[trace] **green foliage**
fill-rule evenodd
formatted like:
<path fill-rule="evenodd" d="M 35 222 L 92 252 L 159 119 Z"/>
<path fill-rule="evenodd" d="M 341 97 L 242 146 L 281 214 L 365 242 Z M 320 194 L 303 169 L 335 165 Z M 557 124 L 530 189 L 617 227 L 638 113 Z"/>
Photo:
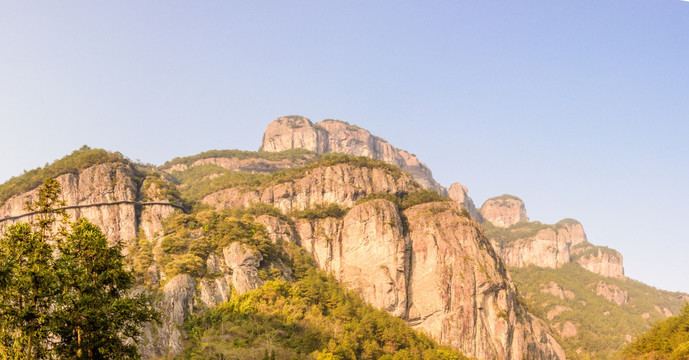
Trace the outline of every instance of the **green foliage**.
<path fill-rule="evenodd" d="M 649 329 L 652 323 L 665 317 L 655 307 L 666 308 L 676 314 L 682 305 L 679 294 L 655 289 L 642 283 L 629 279 L 608 278 L 589 272 L 575 263 L 569 263 L 558 269 L 542 268 L 531 266 L 524 268 L 509 268 L 510 273 L 518 288 L 530 312 L 561 331 L 563 322 L 569 321 L 577 326 L 576 336 L 558 340 L 565 350 L 568 359 L 608 359 L 617 351 L 624 347 L 627 335 L 633 336 Z M 628 304 L 618 305 L 596 294 L 596 286 L 600 281 L 617 286 L 628 293 L 629 300 Z M 560 298 L 548 292 L 542 292 L 542 287 L 552 281 L 574 294 L 574 298 Z M 573 310 L 563 312 L 548 321 L 546 314 L 557 306 L 566 306 Z M 642 315 L 647 313 L 649 318 L 645 319 Z M 581 354 L 576 353 L 578 349 L 582 350 Z"/>
<path fill-rule="evenodd" d="M 507 205 L 509 200 L 523 201 L 518 197 L 513 195 L 508 194 L 504 194 L 502 195 L 498 196 L 487 199 L 484 203 L 484 204 L 490 201 L 494 201 L 498 202 L 499 205 Z"/>
<path fill-rule="evenodd" d="M 75 173 L 82 169 L 101 164 L 117 162 L 128 164 L 130 163 L 123 155 L 118 152 L 111 152 L 101 149 L 92 149 L 84 145 L 83 147 L 60 159 L 49 165 L 26 172 L 22 175 L 14 177 L 9 180 L 0 186 L 0 205 L 4 204 L 10 197 L 29 191 L 39 186 L 48 178 L 54 178 L 67 173 Z"/>
<path fill-rule="evenodd" d="M 290 216 L 296 218 L 313 220 L 331 217 L 334 218 L 341 218 L 348 212 L 336 203 L 323 204 L 317 204 L 303 210 L 295 210 L 290 213 Z"/>
<path fill-rule="evenodd" d="M 357 168 L 363 167 L 371 169 L 380 168 L 391 174 L 395 179 L 399 179 L 405 172 L 391 164 L 362 156 L 358 157 L 341 154 L 327 154 L 298 167 L 277 171 L 271 174 L 262 174 L 228 170 L 216 165 L 209 164 L 194 166 L 183 171 L 174 171 L 171 175 L 181 183 L 180 188 L 183 198 L 190 202 L 200 201 L 204 196 L 220 190 L 230 188 L 238 188 L 243 191 L 256 190 L 279 184 L 297 180 L 305 176 L 311 171 L 320 167 L 329 167 L 344 164 Z M 421 185 L 415 184 L 419 190 Z"/>
<path fill-rule="evenodd" d="M 446 348 L 440 348 L 429 338 L 412 330 L 401 320 L 365 304 L 357 295 L 345 289 L 331 277 L 311 268 L 300 280 L 292 284 L 282 281 L 269 281 L 261 288 L 243 295 L 206 312 L 190 318 L 185 324 L 189 340 L 180 358 L 193 359 L 230 357 L 261 359 L 268 349 L 276 354 L 276 358 L 344 359 L 378 359 L 388 354 L 393 359 L 466 359 L 463 355 Z"/>
<path fill-rule="evenodd" d="M 238 211 L 230 210 L 219 212 L 208 209 L 190 214 L 173 214 L 164 222 L 164 230 L 165 236 L 162 240 L 158 255 L 158 263 L 165 271 L 167 277 L 171 278 L 178 274 L 186 274 L 198 278 L 206 275 L 206 258 L 212 253 L 222 257 L 222 249 L 234 242 L 242 242 L 262 254 L 266 264 L 280 259 L 277 245 L 271 242 L 263 225 L 254 222 L 251 214 L 245 211 L 240 218 L 235 217 Z M 255 209 L 268 209 L 257 205 Z"/>
<path fill-rule="evenodd" d="M 689 304 L 685 304 L 678 316 L 674 316 L 661 321 L 656 324 L 647 332 L 641 335 L 631 344 L 624 349 L 620 354 L 620 358 L 633 360 L 631 359 L 685 359 L 689 358 Z"/>
<path fill-rule="evenodd" d="M 523 239 L 531 238 L 536 235 L 539 231 L 550 228 L 556 228 L 552 225 L 547 225 L 537 221 L 529 222 L 519 222 L 507 228 L 503 228 L 495 226 L 487 220 L 482 224 L 483 231 L 487 238 L 495 241 L 499 244 L 509 244 L 518 240 Z"/>
<path fill-rule="evenodd" d="M 382 193 L 372 193 L 356 202 L 357 205 L 376 199 L 381 199 L 389 201 L 395 204 L 402 211 L 413 206 L 425 203 L 434 202 L 439 202 L 452 201 L 450 198 L 442 195 L 433 190 L 421 189 L 410 193 L 402 192 L 396 194 Z"/>
<path fill-rule="evenodd" d="M 199 160 L 211 158 L 226 158 L 239 160 L 252 159 L 260 159 L 274 161 L 288 160 L 291 162 L 304 162 L 313 158 L 318 157 L 316 153 L 303 149 L 292 149 L 279 152 L 255 151 L 231 150 L 210 150 L 196 155 L 185 157 L 179 157 L 167 162 L 160 167 L 166 169 L 176 165 L 182 164 L 188 166 Z"/>
<path fill-rule="evenodd" d="M 143 194 L 142 201 L 146 202 L 157 201 L 166 201 L 177 204 L 183 204 L 181 193 L 179 191 L 176 186 L 169 181 L 166 181 L 160 173 L 154 172 L 149 172 L 145 177 L 140 191 Z"/>
<path fill-rule="evenodd" d="M 596 256 L 600 251 L 602 254 L 606 254 L 613 257 L 622 257 L 616 250 L 603 246 L 596 246 L 587 242 L 578 244 L 571 249 L 575 251 L 573 251 L 572 258 L 573 261 L 593 255 Z M 578 252 L 577 249 L 581 249 Z"/>
<path fill-rule="evenodd" d="M 131 341 L 139 336 L 139 325 L 157 319 L 157 313 L 153 310 L 147 297 L 141 295 L 128 297 L 126 293 L 133 280 L 132 274 L 125 270 L 120 247 L 107 247 L 107 240 L 100 229 L 84 220 L 80 220 L 66 228 L 67 219 L 60 196 L 59 183 L 49 178 L 39 189 L 37 200 L 28 204 L 26 209 L 37 213 L 31 222 L 11 225 L 0 240 L 0 356 L 10 359 L 38 359 L 61 358 L 87 359 L 116 358 L 127 359 L 138 358 L 137 349 Z"/>
<path fill-rule="evenodd" d="M 133 341 L 141 335 L 140 325 L 158 318 L 149 298 L 143 294 L 128 296 L 127 291 L 133 285 L 134 276 L 124 268 L 124 262 L 120 246 L 108 247 L 106 238 L 98 227 L 82 218 L 73 224 L 69 233 L 64 241 L 58 242 L 58 255 L 55 268 L 58 275 L 61 292 L 52 300 L 56 301 L 50 313 L 52 325 L 50 333 L 60 339 L 51 350 L 60 358 L 81 359 L 105 359 L 109 358 L 132 359 L 139 358 L 138 349 Z"/>
<path fill-rule="evenodd" d="M 212 193 L 223 189 L 235 187 L 245 189 L 253 189 L 261 186 L 268 175 L 263 174 L 235 171 L 227 170 L 221 167 L 210 164 L 206 164 L 192 167 L 182 172 L 173 172 L 173 176 L 183 185 L 180 188 L 182 197 L 190 202 L 197 201 Z"/>

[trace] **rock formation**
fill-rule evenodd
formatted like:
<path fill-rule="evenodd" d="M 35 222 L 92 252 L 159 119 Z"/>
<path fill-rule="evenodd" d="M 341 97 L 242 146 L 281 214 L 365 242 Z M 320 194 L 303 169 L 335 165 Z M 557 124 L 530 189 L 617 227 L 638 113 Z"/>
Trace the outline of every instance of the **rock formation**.
<path fill-rule="evenodd" d="M 619 252 L 608 248 L 589 246 L 584 246 L 574 250 L 574 252 L 577 256 L 576 262 L 584 268 L 590 271 L 607 277 L 620 278 L 624 278 L 623 257 Z"/>
<path fill-rule="evenodd" d="M 299 116 L 285 116 L 277 119 L 270 123 L 264 134 L 261 151 L 277 152 L 297 148 L 301 148 L 320 153 L 342 153 L 350 155 L 371 157 L 395 165 L 411 174 L 413 178 L 425 188 L 435 190 L 442 194 L 446 194 L 446 190 L 433 179 L 431 170 L 414 155 L 396 148 L 386 141 L 373 135 L 369 131 L 338 120 L 326 120 L 313 124 L 309 119 Z"/>
<path fill-rule="evenodd" d="M 403 173 L 399 178 L 382 168 L 357 167 L 347 164 L 339 164 L 333 166 L 319 167 L 311 171 L 303 177 L 290 181 L 269 186 L 260 190 L 243 191 L 237 188 L 225 189 L 204 197 L 203 202 L 218 209 L 248 205 L 252 202 L 262 202 L 271 204 L 284 212 L 288 212 L 292 210 L 302 210 L 317 204 L 328 203 L 336 203 L 345 207 L 352 207 L 356 201 L 372 193 L 383 193 L 394 194 L 400 192 L 410 192 L 419 188 L 409 176 Z"/>
<path fill-rule="evenodd" d="M 516 290 L 507 273 L 488 242 L 481 237 L 477 223 L 462 216 L 457 206 L 450 203 L 432 203 L 415 206 L 405 211 L 410 233 L 406 234 L 395 205 L 385 200 L 374 200 L 356 206 L 341 220 L 332 218 L 300 221 L 297 227 L 303 247 L 313 254 L 320 267 L 332 273 L 342 282 L 359 293 L 369 303 L 403 318 L 411 325 L 427 333 L 440 342 L 461 350 L 466 354 L 484 359 L 519 359 L 524 358 L 558 359 L 565 358 L 563 352 L 542 323 L 527 313 L 516 300 Z"/>
<path fill-rule="evenodd" d="M 457 182 L 451 185 L 448 191 L 448 196 L 459 204 L 476 220 L 483 221 L 474 204 L 472 199 L 469 196 L 467 187 Z"/>
<path fill-rule="evenodd" d="M 605 283 L 601 281 L 597 283 L 595 290 L 595 294 L 601 296 L 614 303 L 618 305 L 622 305 L 628 303 L 629 297 L 627 291 L 622 290 L 617 285 Z"/>
<path fill-rule="evenodd" d="M 485 201 L 480 210 L 481 215 L 485 220 L 490 222 L 495 226 L 505 228 L 520 222 L 529 222 L 523 201 L 515 196 L 505 194 L 497 197 L 491 198 Z"/>
<path fill-rule="evenodd" d="M 56 178 L 61 187 L 62 197 L 66 204 L 68 213 L 73 220 L 83 217 L 101 228 L 111 243 L 121 242 L 129 246 L 135 238 L 140 226 L 146 235 L 150 236 L 161 228 L 161 221 L 170 214 L 180 209 L 169 203 L 170 199 L 150 198 L 148 202 L 142 202 L 143 194 L 141 187 L 135 180 L 139 175 L 129 164 L 114 162 L 92 166 L 74 173 L 63 174 Z M 26 221 L 29 217 L 24 217 L 26 201 L 37 198 L 37 188 L 28 192 L 11 197 L 0 208 L 0 219 L 7 219 L 0 223 L 0 227 L 6 226 L 16 221 Z"/>

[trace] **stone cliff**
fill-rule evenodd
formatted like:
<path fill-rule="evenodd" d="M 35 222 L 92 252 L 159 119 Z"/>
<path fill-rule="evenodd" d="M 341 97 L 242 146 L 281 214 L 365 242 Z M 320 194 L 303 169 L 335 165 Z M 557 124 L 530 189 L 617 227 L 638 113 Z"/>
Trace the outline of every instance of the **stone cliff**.
<path fill-rule="evenodd" d="M 470 214 L 473 218 L 483 222 L 483 219 L 477 210 L 473 201 L 469 196 L 467 187 L 457 182 L 451 185 L 448 191 L 448 195 L 451 199 L 455 201 Z"/>
<path fill-rule="evenodd" d="M 524 204 L 522 200 L 515 196 L 505 194 L 497 197 L 491 198 L 485 201 L 480 210 L 482 218 L 490 222 L 495 226 L 505 228 L 521 222 L 529 222 Z"/>
<path fill-rule="evenodd" d="M 537 222 L 530 222 L 522 200 L 512 195 L 504 195 L 486 200 L 480 210 L 480 214 L 485 221 L 484 226 L 491 241 L 496 251 L 507 266 L 522 267 L 533 265 L 541 267 L 557 268 L 574 261 L 589 271 L 608 277 L 624 278 L 624 273 L 621 255 L 614 250 L 595 246 L 588 242 L 583 226 L 578 221 L 571 219 L 565 219 L 553 225 L 548 225 Z M 461 200 L 461 195 L 455 197 Z"/>
<path fill-rule="evenodd" d="M 100 227 L 111 242 L 121 242 L 126 246 L 131 245 L 140 229 L 148 236 L 161 229 L 161 221 L 169 214 L 179 210 L 179 206 L 172 203 L 170 198 L 162 197 L 159 186 L 139 179 L 144 175 L 138 173 L 130 164 L 114 162 L 92 166 L 74 173 L 62 174 L 56 178 L 61 187 L 63 200 L 66 202 L 67 212 L 73 220 L 83 217 Z M 0 208 L 0 228 L 15 222 L 27 220 L 25 206 L 26 201 L 36 197 L 37 189 L 11 197 Z"/>
<path fill-rule="evenodd" d="M 356 206 L 342 219 L 331 218 L 299 221 L 297 227 L 302 246 L 313 255 L 320 267 L 334 274 L 342 283 L 355 290 L 369 303 L 404 319 L 411 325 L 427 333 L 440 342 L 461 350 L 466 354 L 483 359 L 520 359 L 524 358 L 563 359 L 564 353 L 541 321 L 528 314 L 517 301 L 517 292 L 508 274 L 490 245 L 482 236 L 477 223 L 462 216 L 457 206 L 449 202 L 418 205 L 407 210 L 401 216 L 394 204 L 385 200 L 373 200 Z M 406 232 L 403 217 L 408 223 Z"/>
<path fill-rule="evenodd" d="M 369 131 L 338 120 L 326 120 L 313 124 L 309 119 L 299 116 L 285 116 L 277 119 L 270 123 L 264 134 L 261 150 L 271 152 L 277 152 L 297 148 L 301 148 L 320 153 L 342 153 L 350 155 L 371 157 L 394 165 L 410 173 L 414 179 L 425 188 L 435 190 L 442 194 L 446 194 L 446 190 L 433 179 L 431 170 L 414 155 L 396 148 L 386 141 L 373 135 Z"/>

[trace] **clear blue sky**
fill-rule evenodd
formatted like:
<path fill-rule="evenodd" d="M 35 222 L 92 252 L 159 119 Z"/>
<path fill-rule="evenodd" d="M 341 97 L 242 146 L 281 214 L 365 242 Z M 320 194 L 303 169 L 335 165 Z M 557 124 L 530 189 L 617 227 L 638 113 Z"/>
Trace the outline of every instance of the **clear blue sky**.
<path fill-rule="evenodd" d="M 210 149 L 258 149 L 265 126 L 278 115 L 301 114 L 315 121 L 333 117 L 359 125 L 417 155 L 431 167 L 437 180 L 448 187 L 455 180 L 467 185 L 478 207 L 489 197 L 507 192 L 524 198 L 530 218 L 551 224 L 568 216 L 582 221 L 591 242 L 617 249 L 625 256 L 626 275 L 663 289 L 689 291 L 689 43 L 689 3 L 680 0 L 542 1 L 255 1 L 251 2 L 207 1 L 5 1 L 0 4 L 0 69 L 1 181 L 64 156 L 84 144 L 120 152 L 133 159 L 155 164 Z"/>

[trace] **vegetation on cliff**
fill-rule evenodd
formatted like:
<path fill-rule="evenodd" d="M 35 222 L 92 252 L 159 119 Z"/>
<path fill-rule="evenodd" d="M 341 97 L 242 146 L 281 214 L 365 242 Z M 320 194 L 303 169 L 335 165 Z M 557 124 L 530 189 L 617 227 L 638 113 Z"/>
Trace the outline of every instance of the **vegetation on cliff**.
<path fill-rule="evenodd" d="M 140 334 L 140 327 L 143 323 L 157 319 L 158 315 L 147 297 L 142 294 L 131 296 L 127 292 L 133 282 L 133 275 L 125 269 L 120 246 L 108 247 L 106 238 L 99 228 L 82 219 L 68 225 L 57 181 L 49 179 L 39 189 L 37 199 L 27 205 L 27 210 L 37 213 L 31 222 L 14 224 L 8 227 L 0 240 L 0 357 L 4 359 L 42 359 L 65 358 L 102 359 L 107 358 L 138 359 L 138 349 L 134 342 Z"/>
<path fill-rule="evenodd" d="M 47 178 L 55 178 L 61 175 L 69 173 L 74 173 L 92 166 L 107 163 L 119 162 L 125 164 L 131 164 L 120 152 L 111 152 L 101 149 L 92 149 L 84 145 L 83 147 L 56 161 L 41 168 L 37 168 L 26 172 L 19 176 L 13 177 L 9 180 L 0 186 L 0 205 L 4 204 L 10 197 L 27 192 L 36 188 L 42 184 Z"/>
<path fill-rule="evenodd" d="M 271 174 L 262 174 L 228 170 L 216 165 L 208 164 L 195 166 L 182 171 L 173 171 L 171 175 L 179 182 L 182 195 L 187 201 L 194 202 L 201 200 L 204 196 L 223 189 L 232 188 L 239 188 L 243 191 L 248 191 L 262 189 L 270 186 L 297 180 L 304 177 L 311 171 L 317 168 L 334 166 L 344 164 L 356 168 L 383 169 L 396 179 L 402 177 L 405 172 L 393 165 L 377 160 L 361 156 L 353 156 L 341 154 L 326 154 L 301 166 L 278 171 Z M 421 185 L 415 184 L 420 189 Z"/>
<path fill-rule="evenodd" d="M 626 345 L 631 337 L 649 329 L 654 322 L 665 318 L 664 309 L 677 314 L 684 301 L 680 294 L 659 290 L 639 282 L 629 279 L 608 278 L 588 271 L 575 263 L 569 263 L 558 269 L 544 268 L 532 266 L 521 268 L 508 268 L 530 312 L 544 320 L 552 327 L 556 334 L 562 335 L 564 324 L 568 321 L 576 327 L 576 334 L 569 336 L 561 336 L 559 342 L 567 354 L 567 359 L 607 359 Z M 628 297 L 628 302 L 619 305 L 597 294 L 597 286 L 601 281 L 612 289 L 624 291 Z M 554 290 L 551 282 L 557 284 Z"/>
<path fill-rule="evenodd" d="M 240 160 L 255 159 L 259 159 L 273 161 L 278 161 L 287 160 L 291 162 L 304 162 L 318 157 L 318 154 L 304 149 L 292 149 L 280 152 L 254 151 L 234 150 L 210 150 L 195 155 L 184 157 L 177 157 L 164 163 L 160 168 L 167 169 L 180 164 L 189 166 L 199 160 L 215 158 L 224 158 Z"/>
<path fill-rule="evenodd" d="M 617 356 L 620 358 L 632 360 L 639 359 L 680 360 L 689 358 L 689 305 L 685 305 L 678 316 L 674 316 L 657 323 L 647 332 L 639 336 Z"/>

